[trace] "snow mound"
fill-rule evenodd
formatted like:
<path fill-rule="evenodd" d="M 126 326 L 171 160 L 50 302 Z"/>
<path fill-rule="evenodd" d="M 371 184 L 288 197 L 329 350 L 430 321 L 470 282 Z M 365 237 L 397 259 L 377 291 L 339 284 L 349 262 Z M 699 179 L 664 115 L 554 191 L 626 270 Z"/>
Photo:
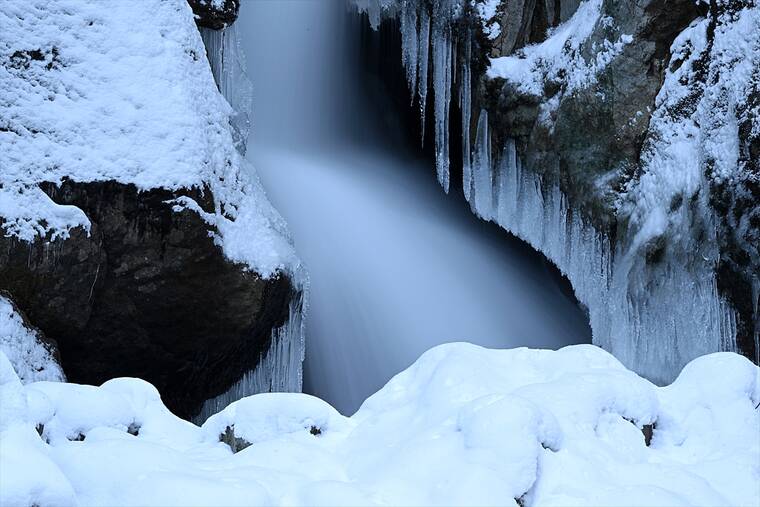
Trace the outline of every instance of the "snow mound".
<path fill-rule="evenodd" d="M 20 378 L 22 382 L 26 383 L 46 380 L 51 381 L 61 381 L 65 380 L 62 370 L 50 351 L 41 341 L 36 332 L 25 325 L 22 318 L 16 311 L 12 303 L 0 294 L 0 350 L 5 354 Z"/>
<path fill-rule="evenodd" d="M 164 408 L 154 387 L 138 379 L 115 379 L 99 387 L 43 382 L 22 386 L 4 355 L 0 353 L 0 446 L 0 500 L 1 504 L 188 505 L 604 505 L 758 505 L 760 470 L 760 369 L 734 353 L 718 353 L 693 360 L 671 386 L 659 388 L 629 371 L 609 354 L 594 346 L 573 346 L 556 351 L 524 349 L 491 350 L 464 343 L 436 346 L 369 399 L 353 417 L 344 417 L 323 401 L 303 394 L 261 394 L 237 401 L 199 427 L 176 418 Z M 228 429 L 247 444 L 233 451 L 224 436 Z"/>
<path fill-rule="evenodd" d="M 190 7 L 185 0 L 125 2 L 66 0 L 45 2 L 5 1 L 0 16 L 0 102 L 4 114 L 0 122 L 0 221 L 5 234 L 25 240 L 66 238 L 73 227 L 90 228 L 90 221 L 78 208 L 55 205 L 37 186 L 42 182 L 59 183 L 66 178 L 80 183 L 111 180 L 145 189 L 160 188 L 175 190 L 194 187 L 211 190 L 215 198 L 215 212 L 203 215 L 229 260 L 247 264 L 266 276 L 296 261 L 284 222 L 267 201 L 255 176 L 251 181 L 243 167 L 244 161 L 235 149 L 229 119 L 232 109 L 217 90 Z M 176 206 L 201 210 L 198 204 L 185 200 Z"/>

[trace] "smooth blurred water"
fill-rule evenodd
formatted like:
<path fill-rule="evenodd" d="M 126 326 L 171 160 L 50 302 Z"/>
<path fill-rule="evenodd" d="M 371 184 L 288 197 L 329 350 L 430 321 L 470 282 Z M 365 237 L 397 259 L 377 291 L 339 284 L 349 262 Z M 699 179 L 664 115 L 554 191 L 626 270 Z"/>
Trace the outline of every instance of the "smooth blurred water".
<path fill-rule="evenodd" d="M 446 196 L 437 184 L 432 165 L 397 141 L 399 132 L 388 132 L 388 106 L 382 96 L 365 94 L 358 62 L 358 25 L 340 1 L 324 0 L 244 1 L 238 23 L 254 89 L 254 128 L 248 152 L 272 201 L 288 221 L 299 252 L 311 275 L 311 300 L 308 318 L 304 390 L 328 401 L 345 414 L 353 413 L 363 400 L 433 345 L 454 341 L 468 341 L 490 347 L 526 346 L 556 348 L 571 343 L 590 343 L 590 331 L 584 314 L 561 289 L 539 254 L 502 231 L 473 217 L 459 196 Z"/>

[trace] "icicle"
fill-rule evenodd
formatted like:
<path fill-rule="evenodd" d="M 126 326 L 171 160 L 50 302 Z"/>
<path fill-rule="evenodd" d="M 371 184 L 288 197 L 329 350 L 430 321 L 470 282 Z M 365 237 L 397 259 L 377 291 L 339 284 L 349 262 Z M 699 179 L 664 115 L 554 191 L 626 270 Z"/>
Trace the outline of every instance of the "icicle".
<path fill-rule="evenodd" d="M 755 363 L 760 365 L 760 275 L 755 274 L 752 278 L 752 295 L 753 317 L 754 334 L 755 356 Z"/>
<path fill-rule="evenodd" d="M 262 392 L 300 392 L 302 388 L 302 368 L 305 352 L 305 321 L 309 292 L 309 282 L 308 275 L 303 268 L 299 267 L 287 274 L 298 291 L 298 296 L 290 301 L 288 319 L 282 327 L 272 330 L 270 345 L 253 370 L 249 371 L 225 393 L 206 401 L 194 421 L 199 424 L 229 404 L 243 397 Z M 248 76 L 236 26 L 234 24 L 220 31 L 201 28 L 201 32 L 214 78 L 221 93 L 232 107 L 233 113 L 230 122 L 233 129 L 233 139 L 239 152 L 244 155 L 250 124 L 249 118 L 252 106 L 253 88 Z"/>
<path fill-rule="evenodd" d="M 405 69 L 412 103 L 416 92 L 416 84 L 418 65 L 418 56 L 420 51 L 417 24 L 417 7 L 416 2 L 409 0 L 403 0 L 401 11 L 401 22 L 400 27 L 402 38 L 402 62 Z"/>
<path fill-rule="evenodd" d="M 449 187 L 449 116 L 451 85 L 451 35 L 447 20 L 441 20 L 441 26 L 436 26 L 433 35 L 433 76 L 435 104 L 435 133 L 436 165 L 438 180 L 447 194 Z"/>
<path fill-rule="evenodd" d="M 509 218 L 516 216 L 517 212 L 518 195 L 517 188 L 518 183 L 517 178 L 517 171 L 516 152 L 514 140 L 508 139 L 503 149 L 500 159 L 499 171 L 497 176 L 498 180 L 496 221 L 500 224 L 504 224 L 508 223 Z"/>
<path fill-rule="evenodd" d="M 422 6 L 420 10 L 420 22 L 418 52 L 419 69 L 418 82 L 418 91 L 421 119 L 421 142 L 424 148 L 425 128 L 425 115 L 428 80 L 429 53 L 430 39 L 430 16 L 425 6 Z"/>
<path fill-rule="evenodd" d="M 480 113 L 478 122 L 474 154 L 472 163 L 473 183 L 473 198 L 470 202 L 475 213 L 482 218 L 487 220 L 492 218 L 494 214 L 493 199 L 493 188 L 491 164 L 491 142 L 488 124 L 488 113 L 484 108 Z"/>
<path fill-rule="evenodd" d="M 200 32 L 206 48 L 209 61 L 218 89 L 233 108 L 233 113 L 230 118 L 230 122 L 233 129 L 233 141 L 237 150 L 244 156 L 246 149 L 246 145 L 251 126 L 250 120 L 253 100 L 253 85 L 248 77 L 236 25 L 234 24 L 222 30 L 214 30 L 201 27 Z"/>
<path fill-rule="evenodd" d="M 462 183 L 465 198 L 468 202 L 470 199 L 472 183 L 471 166 L 470 133 L 471 111 L 471 33 L 468 27 L 463 44 L 462 52 L 463 50 L 462 74 L 460 86 L 460 108 L 462 112 L 462 142 L 463 164 L 463 179 Z"/>

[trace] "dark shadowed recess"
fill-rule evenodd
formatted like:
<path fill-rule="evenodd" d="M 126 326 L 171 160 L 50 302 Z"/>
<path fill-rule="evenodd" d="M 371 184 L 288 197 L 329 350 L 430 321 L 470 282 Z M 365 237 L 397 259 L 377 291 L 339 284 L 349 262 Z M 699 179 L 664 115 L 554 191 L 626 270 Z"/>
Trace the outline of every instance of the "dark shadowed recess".
<path fill-rule="evenodd" d="M 157 386 L 166 405 L 180 417 L 194 416 L 204 401 L 225 392 L 248 370 L 256 366 L 261 353 L 268 348 L 272 329 L 283 325 L 294 290 L 288 278 L 280 275 L 265 281 L 255 273 L 227 260 L 208 233 L 209 226 L 193 211 L 174 212 L 169 201 L 183 194 L 193 198 L 206 210 L 214 212 L 211 192 L 194 189 L 175 192 L 159 189 L 140 192 L 134 185 L 106 182 L 81 183 L 65 180 L 60 187 L 46 183 L 43 188 L 56 203 L 76 206 L 84 211 L 92 223 L 90 234 L 76 228 L 67 240 L 25 242 L 0 237 L 0 285 L 46 336 L 57 341 L 64 371 L 70 382 L 98 385 L 112 378 L 124 376 L 142 378 Z"/>

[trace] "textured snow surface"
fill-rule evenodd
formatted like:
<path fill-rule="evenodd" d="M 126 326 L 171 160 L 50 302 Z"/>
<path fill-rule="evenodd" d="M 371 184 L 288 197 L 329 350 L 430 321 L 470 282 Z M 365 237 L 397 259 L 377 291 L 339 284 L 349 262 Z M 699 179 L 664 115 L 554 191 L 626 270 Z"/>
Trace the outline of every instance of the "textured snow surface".
<path fill-rule="evenodd" d="M 27 383 L 39 381 L 61 381 L 65 380 L 62 370 L 48 349 L 38 338 L 36 331 L 25 326 L 21 316 L 17 313 L 9 300 L 0 294 L 0 349 L 10 361 L 22 382 Z"/>
<path fill-rule="evenodd" d="M 245 162 L 235 149 L 229 117 L 234 113 L 216 88 L 190 6 L 184 0 L 125 2 L 102 2 L 91 0 L 6 0 L 0 13 L 0 104 L 3 114 L 0 123 L 0 213 L 4 233 L 30 242 L 39 236 L 66 237 L 71 227 L 90 227 L 87 217 L 78 208 L 55 205 L 37 186 L 40 182 L 59 182 L 65 178 L 81 182 L 112 180 L 146 189 L 210 188 L 216 200 L 216 212 L 202 215 L 214 229 L 214 236 L 230 260 L 246 263 L 265 276 L 295 260 L 282 218 L 270 207 L 256 178 L 249 178 L 242 167 Z M 183 200 L 178 205 L 200 210 L 195 203 Z"/>
<path fill-rule="evenodd" d="M 114 379 L 99 387 L 43 382 L 22 386 L 4 354 L 0 354 L 0 503 L 7 505 L 513 505 L 519 498 L 523 505 L 757 505 L 760 500 L 760 369 L 741 356 L 721 352 L 693 360 L 670 387 L 659 388 L 629 371 L 609 354 L 593 346 L 574 346 L 555 351 L 523 349 L 491 350 L 464 343 L 436 346 L 370 398 L 352 418 L 344 417 L 323 401 L 303 394 L 260 394 L 237 401 L 199 427 L 170 415 L 153 386 L 136 379 Z M 219 438 L 228 428 L 251 445 L 235 454 Z M 647 447 L 640 427 L 655 424 L 651 445 Z"/>

